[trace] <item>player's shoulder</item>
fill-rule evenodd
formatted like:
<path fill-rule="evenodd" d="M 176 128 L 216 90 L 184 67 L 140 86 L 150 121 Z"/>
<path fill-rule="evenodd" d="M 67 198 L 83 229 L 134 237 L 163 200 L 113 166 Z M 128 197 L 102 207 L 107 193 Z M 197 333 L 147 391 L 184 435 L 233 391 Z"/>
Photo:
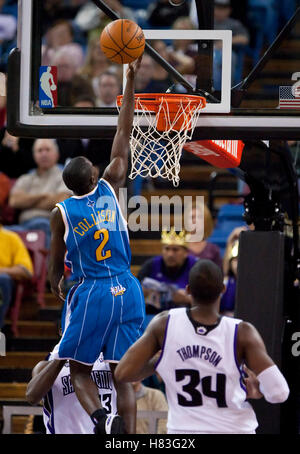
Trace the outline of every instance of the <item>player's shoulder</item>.
<path fill-rule="evenodd" d="M 160 331 L 166 327 L 168 319 L 169 319 L 169 312 L 171 311 L 163 311 L 154 316 L 147 327 L 148 332 L 152 332 L 151 331 L 155 332 Z"/>
<path fill-rule="evenodd" d="M 254 340 L 256 340 L 258 335 L 259 335 L 257 330 L 254 325 L 250 323 L 245 321 L 241 321 L 238 325 L 238 332 L 237 334 L 239 343 L 248 343 Z"/>

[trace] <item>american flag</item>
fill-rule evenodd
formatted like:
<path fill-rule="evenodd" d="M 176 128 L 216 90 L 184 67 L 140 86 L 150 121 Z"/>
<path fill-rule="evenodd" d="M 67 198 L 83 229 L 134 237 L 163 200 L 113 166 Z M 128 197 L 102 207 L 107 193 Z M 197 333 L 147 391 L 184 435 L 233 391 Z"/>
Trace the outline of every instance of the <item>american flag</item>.
<path fill-rule="evenodd" d="M 296 109 L 300 108 L 300 88 L 296 87 L 295 92 L 296 97 L 293 95 L 292 86 L 280 86 L 279 89 L 279 106 L 277 106 L 281 109 Z"/>

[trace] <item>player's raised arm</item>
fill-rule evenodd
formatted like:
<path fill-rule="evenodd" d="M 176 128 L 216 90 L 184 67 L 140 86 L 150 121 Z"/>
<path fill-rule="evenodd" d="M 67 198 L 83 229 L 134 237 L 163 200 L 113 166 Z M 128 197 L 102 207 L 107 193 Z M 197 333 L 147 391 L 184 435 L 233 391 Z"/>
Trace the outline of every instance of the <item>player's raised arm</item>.
<path fill-rule="evenodd" d="M 105 179 L 114 187 L 115 191 L 125 184 L 128 166 L 129 142 L 133 121 L 135 100 L 134 102 L 134 83 L 135 75 L 140 65 L 141 58 L 129 64 L 126 77 L 127 77 L 127 81 L 119 116 L 117 130 L 114 139 L 112 147 L 110 162 L 104 173 L 103 178 Z"/>

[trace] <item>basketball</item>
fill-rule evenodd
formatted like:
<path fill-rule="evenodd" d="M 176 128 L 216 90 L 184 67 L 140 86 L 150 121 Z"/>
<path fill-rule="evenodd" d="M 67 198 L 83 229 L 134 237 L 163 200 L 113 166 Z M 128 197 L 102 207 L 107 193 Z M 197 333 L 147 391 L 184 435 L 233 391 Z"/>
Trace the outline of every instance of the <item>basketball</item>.
<path fill-rule="evenodd" d="M 125 19 L 119 19 L 108 24 L 103 31 L 100 38 L 100 45 L 103 52 L 107 58 L 113 62 L 120 64 L 127 64 L 137 59 L 143 54 L 145 46 L 145 39 L 143 31 L 135 22 Z"/>

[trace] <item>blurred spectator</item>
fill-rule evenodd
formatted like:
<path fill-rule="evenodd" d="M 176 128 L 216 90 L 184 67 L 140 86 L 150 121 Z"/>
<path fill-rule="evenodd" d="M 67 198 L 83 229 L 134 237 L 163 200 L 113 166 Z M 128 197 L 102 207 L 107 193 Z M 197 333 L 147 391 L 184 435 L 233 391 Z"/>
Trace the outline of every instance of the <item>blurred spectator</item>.
<path fill-rule="evenodd" d="M 44 39 L 44 43 L 42 47 L 42 59 L 43 65 L 51 65 L 55 59 L 55 55 L 61 47 L 68 46 L 67 49 L 72 52 L 73 58 L 79 58 L 76 54 L 80 54 L 81 64 L 83 63 L 83 50 L 80 44 L 74 42 L 74 33 L 72 25 L 70 21 L 64 20 L 57 20 L 47 31 Z"/>
<path fill-rule="evenodd" d="M 49 62 L 50 66 L 57 66 L 58 76 L 58 82 L 69 82 L 82 65 L 84 58 L 83 53 L 81 47 L 73 43 L 59 47 L 53 55 Z"/>
<path fill-rule="evenodd" d="M 78 95 L 80 93 L 88 94 L 89 96 L 93 96 L 93 89 L 89 81 L 84 78 L 84 77 L 77 74 L 83 63 L 83 53 L 81 47 L 71 43 L 60 47 L 58 49 L 53 55 L 50 65 L 57 67 L 58 79 L 58 105 L 63 106 L 71 106 Z"/>
<path fill-rule="evenodd" d="M 198 50 L 198 44 L 192 40 L 189 40 L 181 38 L 173 41 L 173 49 L 170 53 L 170 62 L 177 70 L 179 72 L 185 76 L 186 80 L 188 80 L 192 85 L 196 86 L 196 71 L 197 63 L 199 59 Z M 195 29 L 193 24 L 189 17 L 185 16 L 179 18 L 173 23 L 172 28 L 179 31 L 178 35 L 182 37 L 181 30 L 191 30 Z M 182 86 L 179 91 L 186 91 Z M 197 71 L 201 71 L 200 67 Z M 180 87 L 178 84 L 178 89 Z"/>
<path fill-rule="evenodd" d="M 56 140 L 60 150 L 60 163 L 65 164 L 68 160 L 78 156 L 84 156 L 90 160 L 99 170 L 99 176 L 102 176 L 103 172 L 109 163 L 110 159 L 111 149 L 113 140 L 104 138 L 100 139 L 89 139 L 85 138 L 77 139 L 67 139 L 61 138 Z M 79 96 L 73 105 L 76 108 L 95 108 L 95 100 L 87 96 L 83 95 L 80 98 Z"/>
<path fill-rule="evenodd" d="M 80 74 L 88 79 L 91 83 L 103 73 L 107 71 L 114 72 L 121 76 L 122 69 L 121 65 L 115 65 L 110 62 L 106 57 L 102 51 L 99 42 L 99 35 L 89 40 L 86 57 L 83 66 L 79 71 Z"/>
<path fill-rule="evenodd" d="M 4 127 L 0 131 L 0 170 L 5 173 L 8 177 L 12 179 L 17 178 L 22 174 L 27 172 L 35 167 L 35 163 L 32 156 L 32 149 L 33 139 L 20 138 L 16 137 L 10 135 Z"/>
<path fill-rule="evenodd" d="M 237 51 L 240 50 L 249 43 L 249 34 L 247 30 L 241 22 L 231 17 L 231 5 L 230 0 L 214 0 L 215 7 L 214 10 L 214 28 L 217 30 L 232 30 L 232 44 L 233 48 L 232 57 L 232 83 L 237 82 L 235 79 L 235 71 L 237 70 L 238 58 Z M 221 89 L 222 59 L 221 43 L 216 42 L 214 49 L 214 87 L 216 91 Z"/>
<path fill-rule="evenodd" d="M 3 207 L 8 198 L 9 193 L 11 184 L 10 181 L 10 180 L 7 175 L 0 171 L 0 208 Z"/>
<path fill-rule="evenodd" d="M 247 45 L 249 41 L 249 34 L 247 30 L 240 21 L 235 19 L 231 18 L 231 7 L 230 0 L 214 0 L 215 7 L 214 10 L 214 16 L 215 24 L 214 28 L 217 30 L 232 30 L 233 34 L 232 42 L 233 46 L 238 44 L 243 45 Z"/>
<path fill-rule="evenodd" d="M 83 31 L 87 33 L 89 39 L 96 37 L 98 37 L 98 41 L 101 33 L 105 26 L 111 21 L 104 12 L 103 12 L 91 1 L 87 1 L 78 12 L 73 22 Z M 125 18 L 129 19 L 134 20 L 134 16 L 129 8 L 123 6 L 120 1 L 116 0 L 106 0 L 105 4 L 113 10 L 121 18 Z"/>
<path fill-rule="evenodd" d="M 168 404 L 165 396 L 162 391 L 143 385 L 140 381 L 132 383 L 135 392 L 137 404 L 137 411 L 163 411 L 168 412 Z M 137 418 L 136 427 L 136 434 L 149 434 L 148 421 L 145 419 Z M 157 431 L 158 434 L 167 434 L 166 424 L 167 420 L 165 419 L 158 420 Z"/>
<path fill-rule="evenodd" d="M 198 52 L 198 48 L 197 44 L 192 40 L 182 39 L 174 40 L 173 45 L 175 51 L 179 52 L 183 55 L 188 55 L 194 58 Z M 173 23 L 172 28 L 174 30 L 192 30 L 196 29 L 193 23 L 188 16 L 183 16 L 185 17 L 180 17 Z M 178 35 L 181 36 L 183 35 Z"/>
<path fill-rule="evenodd" d="M 19 225 L 8 226 L 11 230 L 20 231 L 32 229 L 45 231 L 46 236 L 46 248 L 49 248 L 50 242 L 50 214 L 56 203 L 61 201 L 70 196 L 70 192 L 64 184 L 62 178 L 62 170 L 57 164 L 59 157 L 59 151 L 56 143 L 51 139 L 37 139 L 34 144 L 33 149 L 33 154 L 37 169 L 19 177 L 11 191 L 9 199 L 9 203 L 12 208 L 20 210 Z"/>
<path fill-rule="evenodd" d="M 4 0 L 0 0 L 0 52 L 1 58 L 0 69 L 2 72 L 6 72 L 7 64 L 7 60 L 10 52 L 16 45 L 17 20 L 16 15 L 16 2 L 10 2 L 10 4 Z"/>
<path fill-rule="evenodd" d="M 155 91 L 151 90 L 151 85 L 153 81 L 154 71 L 154 62 L 152 58 L 147 54 L 144 54 L 142 58 L 142 59 L 139 70 L 136 75 L 135 80 L 135 90 L 137 93 L 150 92 L 154 92 Z M 149 86 L 149 91 L 148 89 Z"/>
<path fill-rule="evenodd" d="M 5 316 L 12 301 L 14 293 L 15 282 L 21 280 L 26 280 L 31 278 L 33 273 L 33 265 L 29 253 L 21 239 L 17 234 L 6 229 L 0 224 L 0 331 L 4 323 Z"/>
<path fill-rule="evenodd" d="M 240 226 L 242 227 L 236 227 L 230 234 L 227 239 L 225 253 L 224 252 L 223 265 L 223 270 L 224 276 L 228 276 L 230 267 L 229 261 L 229 257 L 231 256 L 232 249 L 235 244 L 239 239 L 240 233 L 249 229 L 245 226 Z M 251 226 L 248 228 L 252 229 L 255 227 Z"/>
<path fill-rule="evenodd" d="M 97 91 L 96 93 L 98 98 L 97 101 L 97 107 L 116 107 L 116 100 L 117 96 L 121 94 L 121 85 L 119 79 L 117 75 L 108 71 L 99 76 L 98 81 Z"/>
<path fill-rule="evenodd" d="M 181 51 L 177 52 L 172 46 L 167 46 L 163 40 L 156 40 L 149 43 L 154 49 L 159 54 L 179 72 L 182 74 L 190 73 L 194 73 L 195 64 L 193 58 L 192 58 Z M 153 72 L 153 79 L 161 91 L 159 92 L 164 92 L 174 84 L 174 82 L 170 75 L 160 64 L 153 60 L 154 71 Z M 179 40 L 175 40 L 174 43 Z"/>
<path fill-rule="evenodd" d="M 75 74 L 70 82 L 66 82 L 59 85 L 61 90 L 64 86 L 65 94 L 65 99 L 61 95 L 59 98 L 61 105 L 71 106 L 75 103 L 78 98 L 86 97 L 93 100 L 95 104 L 95 95 L 93 87 L 91 83 L 79 74 Z"/>
<path fill-rule="evenodd" d="M 224 278 L 225 291 L 221 297 L 220 306 L 220 312 L 224 315 L 233 317 L 234 315 L 235 302 L 236 290 L 237 272 L 238 262 L 238 240 L 236 240 L 231 247 L 228 252 L 226 258 L 228 265 L 227 272 Z"/>
<path fill-rule="evenodd" d="M 0 3 L 0 9 L 2 14 L 12 15 L 13 16 L 17 19 L 18 11 L 18 0 L 1 0 Z"/>
<path fill-rule="evenodd" d="M 86 1 L 87 0 L 72 0 L 68 1 L 64 0 L 43 0 L 43 22 L 42 20 L 43 28 L 43 32 L 45 33 L 47 29 L 53 25 L 53 23 L 57 21 L 57 19 L 72 20 L 76 15 L 79 10 Z"/>
<path fill-rule="evenodd" d="M 145 297 L 146 307 L 146 314 L 152 316 L 164 310 L 179 306 L 188 306 L 191 300 L 186 291 L 188 280 L 189 271 L 198 259 L 194 256 L 189 254 L 185 236 L 185 232 L 176 233 L 173 227 L 169 232 L 163 231 L 161 240 L 162 244 L 162 254 L 146 261 L 142 266 L 137 276 L 142 284 Z"/>
<path fill-rule="evenodd" d="M 196 236 L 197 232 L 203 233 L 203 239 L 198 241 L 189 241 L 187 245 L 189 252 L 194 255 L 198 258 L 211 260 L 222 269 L 222 259 L 219 247 L 216 245 L 205 240 L 211 235 L 214 226 L 212 216 L 206 204 L 198 204 L 194 203 L 186 209 L 190 214 L 188 220 L 190 222 L 189 229 L 187 229 L 191 234 Z"/>
<path fill-rule="evenodd" d="M 135 89 L 136 93 L 162 93 L 166 92 L 169 87 L 169 82 L 165 80 L 163 81 L 154 79 L 154 74 L 155 68 L 153 59 L 147 54 L 144 54 L 142 58 L 141 64 L 139 70 L 136 75 L 135 80 Z"/>
<path fill-rule="evenodd" d="M 263 44 L 265 40 L 269 46 L 272 44 L 278 34 L 291 17 L 296 12 L 296 4 L 295 0 L 286 0 L 283 2 L 280 0 L 248 0 L 248 19 L 249 27 L 252 32 L 251 41 L 251 46 L 260 44 L 261 48 L 256 50 L 258 53 L 257 60 L 260 54 Z"/>
<path fill-rule="evenodd" d="M 151 27 L 162 28 L 166 28 L 171 27 L 174 22 L 178 17 L 185 16 L 189 16 L 189 2 L 187 1 L 181 5 L 176 7 L 172 6 L 169 2 L 169 0 L 159 0 L 150 5 L 148 11 L 148 21 Z"/>

